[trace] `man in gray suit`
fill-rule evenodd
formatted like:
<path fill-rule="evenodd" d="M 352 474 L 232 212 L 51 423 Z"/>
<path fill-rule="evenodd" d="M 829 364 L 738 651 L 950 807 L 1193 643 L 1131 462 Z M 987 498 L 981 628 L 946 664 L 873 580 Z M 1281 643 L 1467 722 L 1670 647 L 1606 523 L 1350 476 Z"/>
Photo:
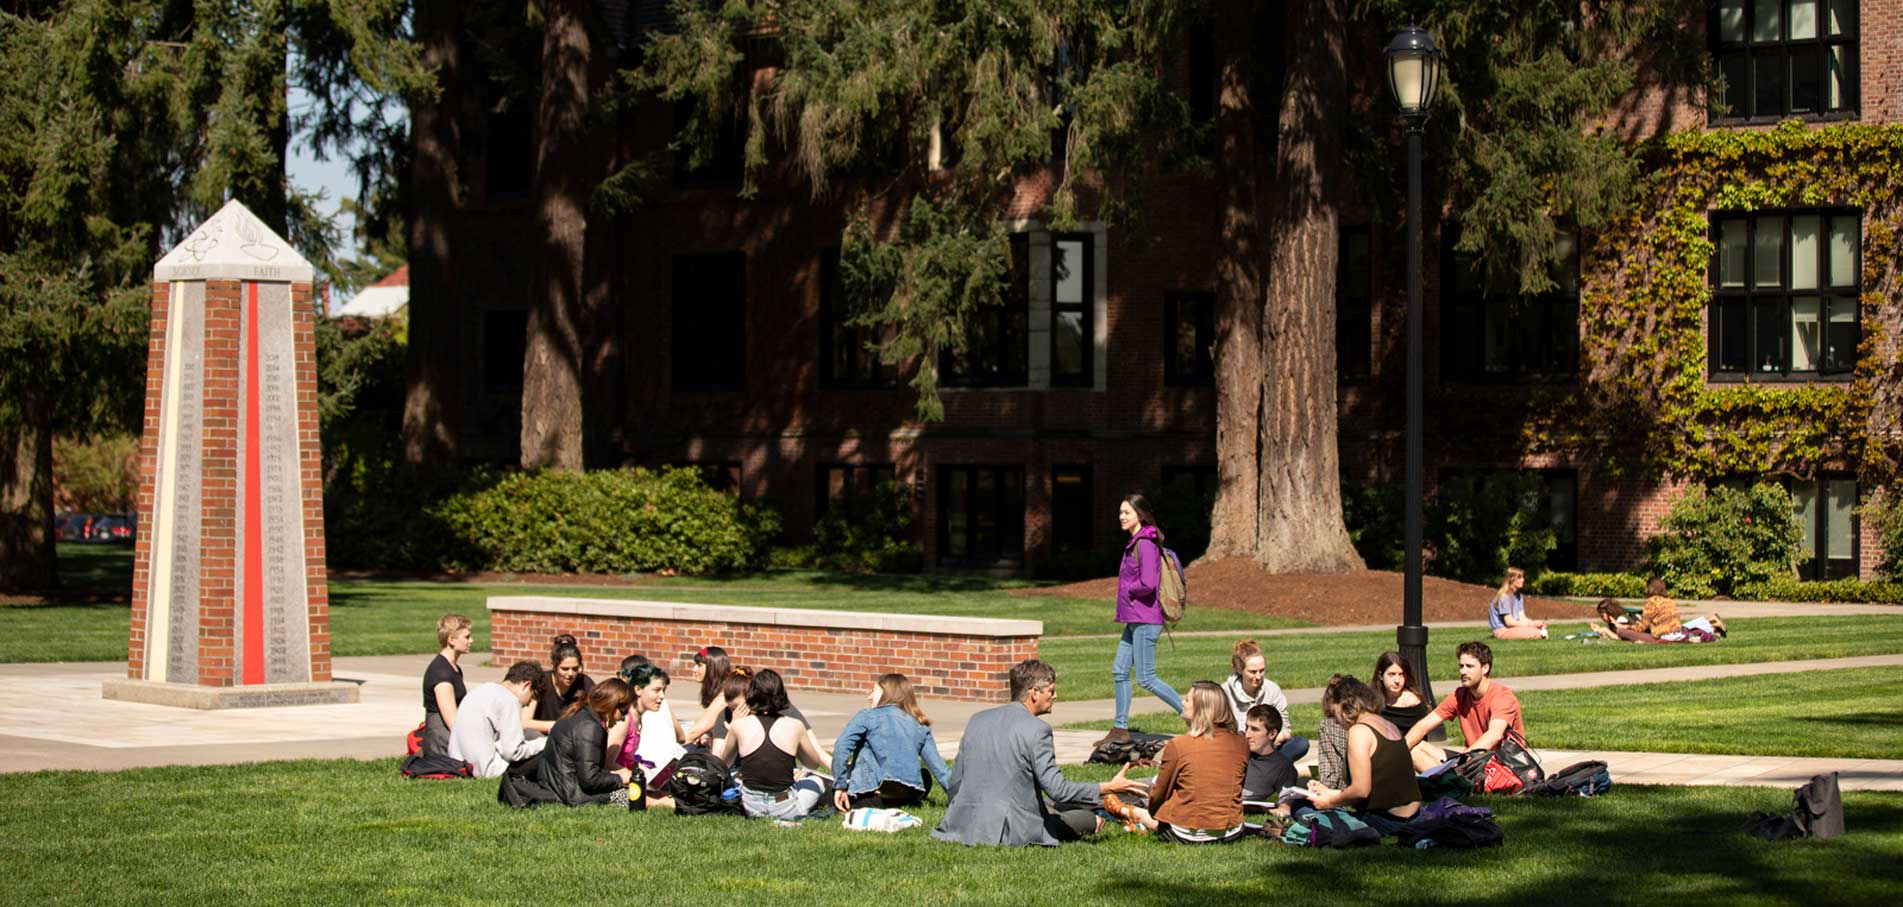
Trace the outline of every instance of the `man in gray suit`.
<path fill-rule="evenodd" d="M 1048 714 L 1055 699 L 1056 672 L 1049 664 L 1033 659 L 1016 664 L 1009 675 L 1014 702 L 975 714 L 965 728 L 950 781 L 951 801 L 941 824 L 931 833 L 934 839 L 970 845 L 1054 845 L 1100 831 L 1103 821 L 1092 808 L 1101 804 L 1101 795 L 1143 790 L 1142 784 L 1125 778 L 1123 769 L 1110 782 L 1091 784 L 1066 780 L 1055 763 L 1052 728 L 1037 716 Z M 1051 813 L 1040 794 L 1067 808 Z"/>

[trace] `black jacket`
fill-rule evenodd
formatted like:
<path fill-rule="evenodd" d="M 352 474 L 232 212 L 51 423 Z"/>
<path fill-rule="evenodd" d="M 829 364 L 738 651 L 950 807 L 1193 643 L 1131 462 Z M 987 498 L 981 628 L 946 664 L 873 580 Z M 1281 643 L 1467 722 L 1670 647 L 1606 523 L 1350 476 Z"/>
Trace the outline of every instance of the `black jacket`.
<path fill-rule="evenodd" d="M 625 783 L 604 764 L 607 733 L 593 712 L 584 709 L 554 724 L 541 755 L 542 763 L 541 783 L 554 792 L 565 805 L 574 806 L 606 803 L 614 790 L 625 787 Z"/>

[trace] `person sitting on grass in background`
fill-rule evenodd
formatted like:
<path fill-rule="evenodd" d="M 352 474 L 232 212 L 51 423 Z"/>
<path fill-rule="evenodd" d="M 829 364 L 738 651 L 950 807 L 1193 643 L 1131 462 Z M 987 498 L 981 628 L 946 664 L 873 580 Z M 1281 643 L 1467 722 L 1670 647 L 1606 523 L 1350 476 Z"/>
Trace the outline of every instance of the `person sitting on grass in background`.
<path fill-rule="evenodd" d="M 1325 692 L 1322 708 L 1347 730 L 1349 785 L 1339 790 L 1315 781 L 1309 782 L 1310 799 L 1307 804 L 1296 803 L 1292 811 L 1298 819 L 1308 809 L 1346 808 L 1384 837 L 1392 835 L 1415 816 L 1421 806 L 1421 792 L 1402 730 L 1380 716 L 1382 697 L 1357 679 L 1349 678 Z"/>
<path fill-rule="evenodd" d="M 748 817 L 765 817 L 794 822 L 808 814 L 820 800 L 826 788 L 828 779 L 818 775 L 795 776 L 796 759 L 814 770 L 827 768 L 827 756 L 811 743 L 806 726 L 796 720 L 784 720 L 790 707 L 779 673 L 764 668 L 752 676 L 743 703 L 736 706 L 729 731 L 712 750 L 715 756 L 736 765 L 742 806 Z"/>
<path fill-rule="evenodd" d="M 904 807 L 923 804 L 934 779 L 949 790 L 950 769 L 940 753 L 930 729 L 930 722 L 919 706 L 913 685 L 903 673 L 886 673 L 874 684 L 867 697 L 868 707 L 855 713 L 834 743 L 831 769 L 840 786 L 834 792 L 834 806 L 842 813 L 859 806 Z"/>
<path fill-rule="evenodd" d="M 1727 634 L 1724 622 L 1716 613 L 1689 621 L 1681 620 L 1676 602 L 1667 596 L 1667 585 L 1663 579 L 1655 577 L 1648 581 L 1642 612 L 1636 620 L 1629 619 L 1621 605 L 1609 597 L 1599 604 L 1598 611 L 1607 626 L 1593 628 L 1603 638 L 1643 643 L 1696 643 L 1712 641 Z"/>
<path fill-rule="evenodd" d="M 1250 752 L 1243 786 L 1243 798 L 1250 801 L 1273 802 L 1282 789 L 1296 785 L 1300 779 L 1294 761 L 1274 746 L 1274 741 L 1281 731 L 1281 715 L 1272 706 L 1258 705 L 1250 708 L 1246 714 L 1244 736 Z"/>
<path fill-rule="evenodd" d="M 616 677 L 600 682 L 583 700 L 572 704 L 551 730 L 541 755 L 541 782 L 565 805 L 628 805 L 631 770 L 616 766 L 606 758 L 609 729 L 625 722 L 632 706 L 633 692 L 627 683 Z"/>
<path fill-rule="evenodd" d="M 1033 659 L 1016 663 L 1010 673 L 1011 703 L 975 713 L 967 725 L 947 788 L 950 792 L 948 809 L 931 835 L 936 840 L 969 845 L 1052 846 L 1101 831 L 1103 821 L 1095 812 L 1105 794 L 1142 791 L 1143 785 L 1126 777 L 1127 764 L 1109 781 L 1095 785 L 1066 779 L 1055 762 L 1052 728 L 1038 717 L 1049 713 L 1056 696 L 1057 672 L 1043 661 Z M 1055 813 L 1045 805 L 1045 796 L 1058 805 Z"/>
<path fill-rule="evenodd" d="M 582 671 L 582 657 L 575 637 L 569 634 L 561 634 L 551 639 L 550 668 L 537 692 L 533 705 L 524 709 L 523 726 L 546 735 L 569 705 L 586 697 L 595 684 L 594 680 Z"/>
<path fill-rule="evenodd" d="M 544 671 L 534 661 L 521 661 L 511 666 L 500 683 L 484 683 L 468 693 L 459 708 L 459 721 L 451 730 L 447 752 L 451 758 L 469 763 L 476 778 L 497 778 L 510 769 L 533 780 L 539 776 L 539 756 L 547 737 L 530 740 L 525 737 L 521 715 L 542 683 Z"/>
<path fill-rule="evenodd" d="M 459 663 L 460 656 L 469 652 L 472 644 L 472 624 L 469 618 L 459 614 L 446 614 L 436 623 L 440 653 L 427 665 L 422 682 L 422 698 L 425 714 L 420 748 L 424 755 L 446 755 L 458 708 L 466 694 L 464 679 Z"/>
<path fill-rule="evenodd" d="M 1444 698 L 1436 708 L 1406 732 L 1407 749 L 1415 752 L 1414 765 L 1431 767 L 1444 761 L 1453 752 L 1424 740 L 1431 731 L 1446 720 L 1457 720 L 1468 749 L 1494 750 L 1510 731 L 1525 740 L 1520 702 L 1509 688 L 1491 678 L 1493 658 L 1490 648 L 1485 643 L 1470 641 L 1457 646 L 1460 687 Z"/>
<path fill-rule="evenodd" d="M 1503 640 L 1544 639 L 1549 637 L 1545 621 L 1535 621 L 1525 617 L 1523 588 L 1525 581 L 1524 572 L 1519 568 L 1509 566 L 1506 572 L 1504 581 L 1489 605 L 1488 620 L 1494 638 Z"/>
<path fill-rule="evenodd" d="M 1291 762 L 1300 760 L 1309 750 L 1311 743 L 1305 738 L 1291 736 L 1287 699 L 1279 685 L 1266 677 L 1266 661 L 1262 648 L 1252 639 L 1238 641 L 1232 648 L 1232 674 L 1222 682 L 1221 688 L 1230 709 L 1233 726 L 1241 727 L 1249 710 L 1256 706 L 1266 705 L 1275 709 L 1280 716 L 1278 737 L 1273 744 L 1282 750 Z"/>
<path fill-rule="evenodd" d="M 1346 732 L 1344 727 L 1324 713 L 1318 727 L 1316 777 L 1329 787 L 1339 788 L 1347 786 L 1346 745 Z M 1325 686 L 1324 695 L 1348 679 L 1348 675 L 1338 673 L 1332 675 Z"/>
<path fill-rule="evenodd" d="M 1151 783 L 1147 809 L 1126 803 L 1111 792 L 1102 796 L 1105 811 L 1124 821 L 1129 830 L 1145 829 L 1166 842 L 1188 844 L 1231 843 L 1246 834 L 1243 818 L 1243 794 L 1251 747 L 1237 731 L 1223 689 L 1212 681 L 1195 681 L 1184 698 L 1182 716 L 1189 725 L 1187 732 L 1171 739 L 1161 750 L 1158 773 Z M 1273 715 L 1273 708 L 1256 706 Z"/>

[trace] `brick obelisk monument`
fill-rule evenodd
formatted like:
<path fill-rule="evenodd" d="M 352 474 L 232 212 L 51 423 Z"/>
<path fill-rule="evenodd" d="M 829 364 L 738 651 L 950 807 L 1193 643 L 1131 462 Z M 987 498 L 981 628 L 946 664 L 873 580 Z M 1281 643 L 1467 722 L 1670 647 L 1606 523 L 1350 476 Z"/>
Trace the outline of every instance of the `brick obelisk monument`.
<path fill-rule="evenodd" d="M 311 265 L 240 203 L 231 201 L 161 260 L 155 268 L 141 458 L 140 527 L 136 550 L 127 679 L 105 683 L 104 697 L 195 708 L 226 708 L 358 701 L 357 685 L 331 681 L 317 404 Z"/>

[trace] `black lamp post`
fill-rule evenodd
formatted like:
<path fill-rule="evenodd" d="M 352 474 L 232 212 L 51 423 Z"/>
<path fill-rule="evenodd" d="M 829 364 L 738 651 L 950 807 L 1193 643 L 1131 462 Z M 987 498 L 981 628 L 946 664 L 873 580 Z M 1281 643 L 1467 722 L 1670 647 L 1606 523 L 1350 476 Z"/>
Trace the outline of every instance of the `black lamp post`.
<path fill-rule="evenodd" d="M 1424 469 L 1423 428 L 1422 200 L 1422 134 L 1438 83 L 1441 54 L 1430 34 L 1412 25 L 1396 34 L 1385 50 L 1390 85 L 1406 125 L 1408 165 L 1407 252 L 1408 288 L 1407 335 L 1404 621 L 1397 629 L 1397 647 L 1420 682 L 1425 699 L 1434 702 L 1426 656 L 1428 633 L 1422 618 L 1422 574 Z"/>

